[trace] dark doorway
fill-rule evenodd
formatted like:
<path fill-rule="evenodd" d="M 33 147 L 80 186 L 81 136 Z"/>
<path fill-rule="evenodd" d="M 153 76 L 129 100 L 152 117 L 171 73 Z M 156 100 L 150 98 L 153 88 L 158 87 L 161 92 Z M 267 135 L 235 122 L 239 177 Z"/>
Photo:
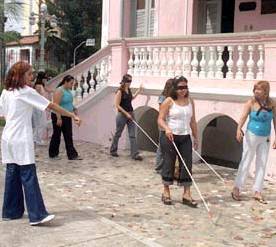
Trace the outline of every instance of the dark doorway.
<path fill-rule="evenodd" d="M 237 123 L 231 118 L 227 116 L 219 116 L 210 121 L 204 130 L 202 138 L 202 146 L 201 153 L 204 158 L 210 163 L 222 166 L 234 168 L 238 168 L 238 165 L 240 161 L 242 153 L 242 144 L 237 142 L 235 138 L 236 134 Z"/>
<path fill-rule="evenodd" d="M 222 8 L 221 25 L 221 33 L 233 33 L 234 31 L 234 22 L 235 4 L 235 0 L 223 0 L 222 3 Z"/>

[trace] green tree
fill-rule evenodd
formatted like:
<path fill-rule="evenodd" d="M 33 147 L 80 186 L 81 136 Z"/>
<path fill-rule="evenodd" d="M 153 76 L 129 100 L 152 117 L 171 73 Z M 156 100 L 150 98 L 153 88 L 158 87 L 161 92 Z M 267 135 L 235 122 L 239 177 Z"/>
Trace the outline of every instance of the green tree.
<path fill-rule="evenodd" d="M 56 37 L 48 39 L 46 46 L 55 47 L 57 56 L 64 60 L 67 68 L 69 68 L 73 61 L 73 54 L 74 48 L 84 41 L 89 38 L 95 38 L 96 42 L 95 47 L 86 47 L 84 46 L 77 51 L 76 61 L 79 62 L 83 60 L 88 57 L 99 49 L 100 49 L 101 25 L 102 4 L 102 0 L 56 0 L 54 4 L 51 0 L 47 0 L 46 2 L 50 14 L 55 14 L 59 21 L 58 26 L 61 30 L 61 39 L 57 42 Z"/>

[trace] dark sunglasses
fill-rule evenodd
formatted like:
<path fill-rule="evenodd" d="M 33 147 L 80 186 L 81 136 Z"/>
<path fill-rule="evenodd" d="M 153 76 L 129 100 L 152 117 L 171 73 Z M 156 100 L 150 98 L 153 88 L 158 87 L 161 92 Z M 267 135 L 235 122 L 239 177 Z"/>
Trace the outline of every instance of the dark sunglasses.
<path fill-rule="evenodd" d="M 133 81 L 130 79 L 125 82 L 130 83 Z"/>
<path fill-rule="evenodd" d="M 181 90 L 188 89 L 188 86 L 177 86 L 177 90 Z"/>

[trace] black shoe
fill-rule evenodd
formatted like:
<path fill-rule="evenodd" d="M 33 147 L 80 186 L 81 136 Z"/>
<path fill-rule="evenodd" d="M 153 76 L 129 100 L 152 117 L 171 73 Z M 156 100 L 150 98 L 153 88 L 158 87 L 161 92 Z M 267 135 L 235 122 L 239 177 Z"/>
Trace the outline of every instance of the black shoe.
<path fill-rule="evenodd" d="M 143 159 L 140 155 L 136 155 L 133 159 L 138 161 L 142 161 Z"/>
<path fill-rule="evenodd" d="M 70 160 L 82 160 L 84 159 L 79 156 L 75 156 L 77 157 L 67 158 Z"/>
<path fill-rule="evenodd" d="M 110 153 L 111 156 L 115 157 L 119 157 L 120 156 L 116 153 Z"/>

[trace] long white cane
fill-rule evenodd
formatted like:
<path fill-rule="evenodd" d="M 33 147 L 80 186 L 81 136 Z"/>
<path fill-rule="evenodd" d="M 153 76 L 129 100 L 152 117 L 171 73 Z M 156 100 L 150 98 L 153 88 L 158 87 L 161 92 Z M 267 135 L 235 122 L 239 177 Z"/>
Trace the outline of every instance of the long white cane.
<path fill-rule="evenodd" d="M 216 176 L 224 183 L 225 183 L 225 180 L 212 168 L 210 164 L 207 163 L 205 159 L 203 159 L 203 158 L 194 148 L 193 150 L 199 157 L 200 158 L 204 161 L 204 163 L 208 166 L 211 171 L 213 171 Z M 159 146 L 146 132 L 135 120 L 132 120 L 139 129 L 144 133 L 146 137 L 148 137 L 149 140 L 158 148 Z"/>
<path fill-rule="evenodd" d="M 144 133 L 147 138 L 148 136 L 148 138 L 158 149 L 159 145 L 157 145 L 157 144 L 146 132 L 135 120 L 132 120 L 137 127 Z"/>
<path fill-rule="evenodd" d="M 208 206 L 199 189 L 188 168 L 187 167 L 186 163 L 185 162 L 176 145 L 174 141 L 172 141 L 173 144 L 176 151 L 182 162 L 184 167 L 189 175 L 198 193 L 208 213 L 209 217 L 212 217 L 210 210 Z"/>
<path fill-rule="evenodd" d="M 212 169 L 212 167 L 199 153 L 193 148 L 194 153 L 202 160 L 203 160 L 205 164 L 209 167 L 209 169 L 213 171 L 216 176 L 224 183 L 225 183 L 225 181 L 214 169 L 213 167 Z"/>

